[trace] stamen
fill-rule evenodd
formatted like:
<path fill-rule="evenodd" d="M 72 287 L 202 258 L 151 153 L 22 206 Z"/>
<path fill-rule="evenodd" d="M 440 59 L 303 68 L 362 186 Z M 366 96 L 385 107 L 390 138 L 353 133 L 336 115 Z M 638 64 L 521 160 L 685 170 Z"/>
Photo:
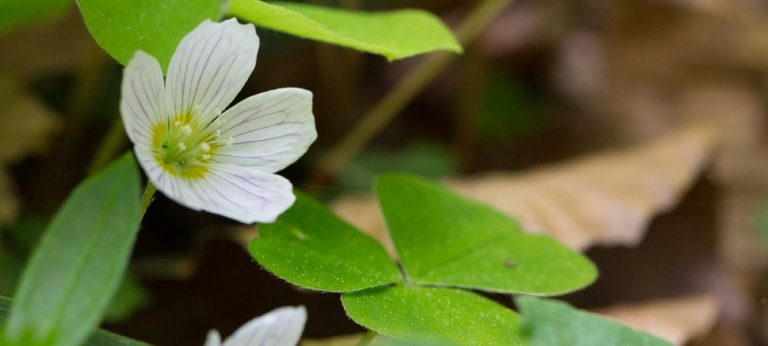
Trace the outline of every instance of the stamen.
<path fill-rule="evenodd" d="M 205 160 L 210 160 L 212 156 L 209 154 L 204 154 L 203 156 L 202 154 L 202 159 Z"/>
<path fill-rule="evenodd" d="M 187 147 L 184 142 L 180 142 L 178 146 L 181 151 L 182 149 L 182 151 L 187 149 Z"/>
<path fill-rule="evenodd" d="M 211 147 L 210 146 L 207 142 L 204 142 L 200 144 L 200 149 L 205 152 L 206 152 L 210 151 Z"/>
<path fill-rule="evenodd" d="M 176 120 L 174 123 L 174 124 L 176 127 L 180 127 L 182 126 L 182 122 L 180 120 Z"/>
<path fill-rule="evenodd" d="M 228 146 L 229 146 L 233 145 L 234 141 L 234 137 L 229 137 L 225 140 L 224 144 Z"/>
<path fill-rule="evenodd" d="M 182 127 L 181 128 L 182 132 L 186 135 L 190 135 L 192 133 L 192 129 L 190 125 L 187 124 Z"/>
<path fill-rule="evenodd" d="M 216 130 L 215 135 L 216 139 L 217 138 L 221 137 L 222 133 L 221 134 L 221 130 Z"/>

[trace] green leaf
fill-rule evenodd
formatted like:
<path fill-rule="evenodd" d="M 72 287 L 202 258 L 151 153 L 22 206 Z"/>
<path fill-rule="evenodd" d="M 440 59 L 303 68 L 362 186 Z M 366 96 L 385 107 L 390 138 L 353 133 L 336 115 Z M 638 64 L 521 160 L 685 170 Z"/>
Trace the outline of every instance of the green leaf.
<path fill-rule="evenodd" d="M 23 266 L 43 233 L 49 221 L 47 219 L 25 215 L 18 220 L 15 225 L 6 230 L 6 241 L 1 244 L 0 249 L 0 295 L 13 296 L 13 291 L 21 277 Z M 137 310 L 148 304 L 149 294 L 134 275 L 127 271 L 103 318 L 110 322 L 117 322 L 128 317 Z"/>
<path fill-rule="evenodd" d="M 310 39 L 352 48 L 362 51 L 381 55 L 391 60 L 400 59 L 415 55 L 438 50 L 446 50 L 454 52 L 462 52 L 462 48 L 453 35 L 438 18 L 427 12 L 420 10 L 403 10 L 384 12 L 358 12 L 297 3 L 279 2 L 266 3 L 258 0 L 231 0 L 230 13 L 263 27 Z"/>
<path fill-rule="evenodd" d="M 15 27 L 55 18 L 63 14 L 69 8 L 70 0 L 4 0 L 0 2 L 0 34 L 1 34 Z"/>
<path fill-rule="evenodd" d="M 84 344 L 86 346 L 148 346 L 148 344 L 103 330 L 96 330 Z M 0 323 L 4 323 L 11 308 L 12 301 L 5 297 L 0 296 Z M 2 333 L 2 330 L 0 330 L 0 337 Z"/>
<path fill-rule="evenodd" d="M 519 316 L 512 311 L 486 298 L 470 292 L 445 288 L 408 287 L 398 286 L 379 288 L 352 293 L 342 294 L 342 303 L 349 317 L 358 323 L 385 336 L 406 340 L 423 340 L 433 343 L 467 345 L 516 345 L 521 344 L 519 322 Z"/>
<path fill-rule="evenodd" d="M 558 294 L 572 291 L 592 283 L 597 274 L 594 266 L 587 258 L 546 236 L 522 232 L 516 223 L 504 215 L 486 206 L 460 197 L 444 188 L 419 178 L 400 175 L 384 175 L 378 180 L 377 191 L 392 240 L 401 260 L 405 274 L 411 282 L 419 284 L 470 288 L 496 292 L 542 294 Z"/>
<path fill-rule="evenodd" d="M 634 330 L 615 321 L 593 314 L 575 309 L 567 304 L 562 302 L 526 296 L 520 296 L 515 300 L 524 317 L 523 322 L 527 338 L 532 346 L 557 346 L 561 345 L 580 346 L 606 345 L 645 346 L 669 346 L 671 343 L 651 335 Z"/>
<path fill-rule="evenodd" d="M 221 0 L 76 0 L 87 27 L 98 44 L 120 63 L 126 64 L 136 51 L 140 49 L 155 57 L 165 69 L 178 44 L 185 35 L 206 19 L 218 20 L 221 7 Z"/>
<path fill-rule="evenodd" d="M 140 215 L 139 204 L 140 184 L 138 170 L 131 155 L 126 155 L 102 172 L 84 181 L 70 195 L 55 216 L 34 251 L 24 271 L 7 324 L 6 335 L 10 343 L 58 345 L 73 345 L 81 343 L 97 325 L 116 290 L 124 273 L 139 225 Z"/>
<path fill-rule="evenodd" d="M 297 192 L 297 200 L 293 206 L 279 218 L 275 224 L 267 224 L 259 226 L 259 236 L 252 241 L 249 250 L 258 263 L 274 274 L 296 285 L 324 291 L 339 292 L 349 292 L 393 283 L 401 280 L 399 271 L 378 242 L 360 232 L 337 217 L 324 206 Z"/>

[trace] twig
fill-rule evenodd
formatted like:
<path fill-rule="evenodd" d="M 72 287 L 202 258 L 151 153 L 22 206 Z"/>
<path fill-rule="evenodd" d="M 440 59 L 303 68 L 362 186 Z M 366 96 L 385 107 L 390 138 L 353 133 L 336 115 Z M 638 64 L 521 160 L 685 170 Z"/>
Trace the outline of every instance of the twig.
<path fill-rule="evenodd" d="M 349 160 L 363 149 L 368 142 L 396 117 L 403 108 L 431 81 L 455 59 L 455 55 L 443 52 L 433 54 L 412 70 L 397 86 L 369 111 L 355 127 L 321 159 L 309 184 L 322 184 L 329 179 L 335 176 L 338 172 Z M 456 35 L 461 43 L 465 46 L 473 41 L 512 0 L 485 0 L 472 11 L 467 18 L 457 29 Z"/>
<path fill-rule="evenodd" d="M 118 114 L 113 121 L 108 133 L 103 138 L 98 149 L 92 158 L 88 168 L 88 174 L 90 175 L 103 168 L 115 157 L 126 142 L 127 139 L 125 135 L 122 120 Z"/>

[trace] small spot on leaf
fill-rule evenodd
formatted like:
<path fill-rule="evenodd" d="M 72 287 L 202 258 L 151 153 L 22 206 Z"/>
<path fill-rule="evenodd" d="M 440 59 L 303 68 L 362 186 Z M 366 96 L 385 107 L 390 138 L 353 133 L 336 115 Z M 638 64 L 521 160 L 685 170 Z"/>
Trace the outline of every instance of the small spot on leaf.
<path fill-rule="evenodd" d="M 297 238 L 301 240 L 305 240 L 307 238 L 305 233 L 304 233 L 300 230 L 296 228 L 293 228 L 291 231 L 293 235 Z"/>

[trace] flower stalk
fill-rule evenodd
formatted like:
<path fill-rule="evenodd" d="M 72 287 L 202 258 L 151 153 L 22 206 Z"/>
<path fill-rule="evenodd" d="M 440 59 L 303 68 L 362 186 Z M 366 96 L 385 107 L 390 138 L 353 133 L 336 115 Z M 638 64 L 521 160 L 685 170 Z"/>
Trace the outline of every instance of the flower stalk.
<path fill-rule="evenodd" d="M 424 60 L 407 75 L 401 82 L 362 117 L 360 122 L 320 160 L 310 181 L 310 185 L 321 185 L 333 178 L 344 165 L 364 148 L 372 138 L 388 125 L 414 97 L 418 95 L 432 80 L 452 62 L 456 59 L 456 55 L 442 52 L 433 54 Z M 455 34 L 463 45 L 471 44 L 500 12 L 514 0 L 486 0 L 476 7 L 458 28 Z"/>

